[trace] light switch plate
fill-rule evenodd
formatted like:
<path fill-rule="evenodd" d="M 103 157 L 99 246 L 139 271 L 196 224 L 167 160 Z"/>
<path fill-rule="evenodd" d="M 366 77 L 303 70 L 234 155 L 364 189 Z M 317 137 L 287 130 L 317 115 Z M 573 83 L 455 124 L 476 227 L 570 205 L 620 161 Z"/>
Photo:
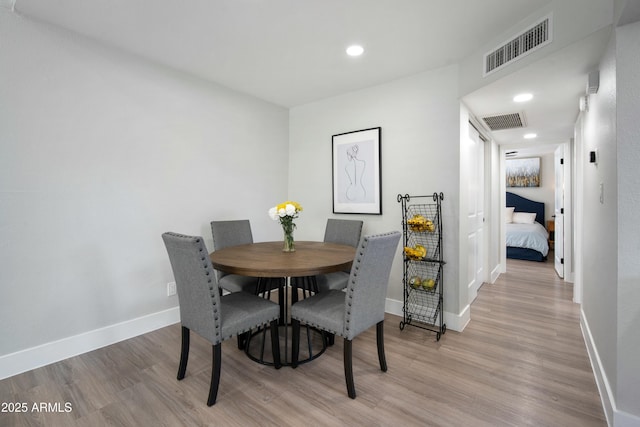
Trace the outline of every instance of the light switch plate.
<path fill-rule="evenodd" d="M 600 194 L 599 195 L 599 199 L 601 204 L 604 204 L 604 186 L 603 182 L 600 182 L 599 186 L 599 190 Z"/>

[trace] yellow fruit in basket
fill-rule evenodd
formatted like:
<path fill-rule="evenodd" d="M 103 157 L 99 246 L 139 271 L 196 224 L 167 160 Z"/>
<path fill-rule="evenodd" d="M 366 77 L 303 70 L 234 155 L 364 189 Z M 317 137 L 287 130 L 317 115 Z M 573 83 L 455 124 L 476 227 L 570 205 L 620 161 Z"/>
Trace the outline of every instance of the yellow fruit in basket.
<path fill-rule="evenodd" d="M 423 215 L 417 214 L 407 221 L 409 225 L 416 225 L 425 222 L 426 220 L 427 219 L 422 216 Z"/>
<path fill-rule="evenodd" d="M 425 257 L 427 253 L 426 249 L 424 246 L 420 245 L 416 245 L 412 248 L 413 247 L 404 247 L 404 251 L 407 257 L 413 259 L 420 259 Z"/>
<path fill-rule="evenodd" d="M 415 288 L 419 288 L 422 284 L 422 279 L 418 276 L 412 276 L 409 280 L 410 285 L 415 289 Z"/>
<path fill-rule="evenodd" d="M 409 247 L 404 247 L 404 251 L 407 256 L 407 257 L 411 258 L 415 258 L 416 254 L 415 250 L 413 248 Z"/>
<path fill-rule="evenodd" d="M 424 217 L 423 215 L 417 214 L 410 219 L 406 221 L 412 231 L 421 232 L 427 231 L 431 232 L 435 232 L 435 226 L 432 220 Z"/>
<path fill-rule="evenodd" d="M 422 287 L 426 289 L 432 289 L 434 288 L 436 283 L 435 280 L 430 278 L 423 281 L 422 282 Z"/>
<path fill-rule="evenodd" d="M 417 214 L 407 221 L 407 223 L 410 227 L 412 231 L 424 231 L 428 220 L 420 214 Z"/>

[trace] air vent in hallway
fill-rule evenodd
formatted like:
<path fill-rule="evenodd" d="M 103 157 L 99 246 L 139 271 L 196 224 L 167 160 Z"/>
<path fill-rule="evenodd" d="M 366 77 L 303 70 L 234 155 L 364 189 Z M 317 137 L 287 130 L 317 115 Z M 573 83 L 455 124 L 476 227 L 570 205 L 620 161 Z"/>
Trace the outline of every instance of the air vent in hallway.
<path fill-rule="evenodd" d="M 484 77 L 506 65 L 539 48 L 546 45 L 552 41 L 552 16 L 549 15 L 533 26 L 496 49 L 484 55 Z"/>
<path fill-rule="evenodd" d="M 483 117 L 482 119 L 491 131 L 510 129 L 518 128 L 522 128 L 526 126 L 526 121 L 523 113 L 511 113 L 509 114 L 504 114 L 488 116 Z"/>

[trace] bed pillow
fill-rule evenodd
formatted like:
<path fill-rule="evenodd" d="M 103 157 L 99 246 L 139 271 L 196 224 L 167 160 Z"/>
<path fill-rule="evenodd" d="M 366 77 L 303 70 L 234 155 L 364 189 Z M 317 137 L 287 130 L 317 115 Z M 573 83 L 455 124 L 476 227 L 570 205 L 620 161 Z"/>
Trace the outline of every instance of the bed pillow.
<path fill-rule="evenodd" d="M 512 223 L 513 221 L 513 219 L 514 207 L 506 207 L 505 213 L 506 223 Z"/>
<path fill-rule="evenodd" d="M 520 212 L 514 212 L 513 215 L 513 222 L 515 223 L 526 224 L 534 224 L 535 222 L 536 214 L 534 213 Z"/>

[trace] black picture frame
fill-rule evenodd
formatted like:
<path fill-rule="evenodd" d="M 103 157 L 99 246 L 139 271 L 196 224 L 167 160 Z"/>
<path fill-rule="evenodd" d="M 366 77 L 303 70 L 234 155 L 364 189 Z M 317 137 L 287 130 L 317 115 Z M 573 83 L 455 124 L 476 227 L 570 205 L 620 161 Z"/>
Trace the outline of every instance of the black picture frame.
<path fill-rule="evenodd" d="M 365 214 L 382 215 L 381 168 L 381 127 L 375 127 L 366 129 L 337 134 L 332 136 L 332 179 L 333 213 L 340 214 Z"/>

